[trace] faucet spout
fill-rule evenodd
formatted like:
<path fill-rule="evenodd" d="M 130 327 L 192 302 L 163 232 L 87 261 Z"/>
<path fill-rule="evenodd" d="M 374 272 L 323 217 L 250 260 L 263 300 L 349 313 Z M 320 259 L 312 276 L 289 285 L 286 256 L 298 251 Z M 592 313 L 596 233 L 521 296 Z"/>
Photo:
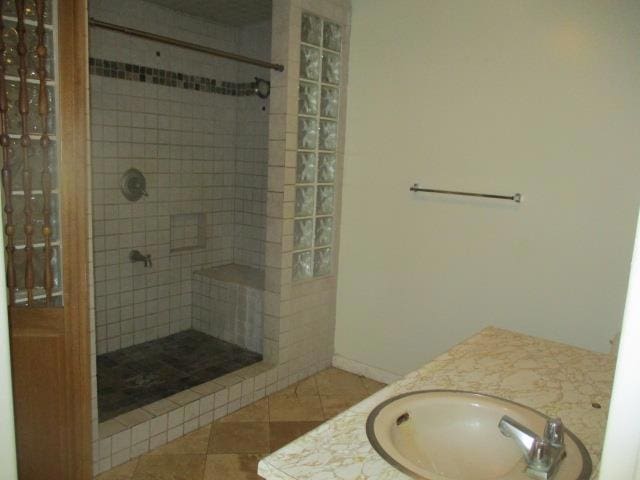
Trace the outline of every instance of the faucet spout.
<path fill-rule="evenodd" d="M 133 263 L 138 262 L 142 262 L 144 263 L 144 267 L 150 267 L 152 266 L 151 255 L 144 255 L 138 250 L 132 250 L 129 254 L 129 260 Z"/>
<path fill-rule="evenodd" d="M 510 417 L 505 415 L 501 419 L 498 425 L 498 427 L 503 435 L 513 439 L 521 450 L 528 461 L 531 459 L 534 445 L 540 438 L 531 430 Z"/>
<path fill-rule="evenodd" d="M 543 437 L 538 436 L 531 430 L 505 414 L 498 423 L 498 427 L 502 434 L 514 440 L 523 453 L 527 466 L 526 472 L 529 477 L 541 480 L 550 480 L 554 475 L 561 461 L 565 458 L 566 454 L 564 443 L 563 428 L 562 422 L 558 419 L 548 420 Z"/>

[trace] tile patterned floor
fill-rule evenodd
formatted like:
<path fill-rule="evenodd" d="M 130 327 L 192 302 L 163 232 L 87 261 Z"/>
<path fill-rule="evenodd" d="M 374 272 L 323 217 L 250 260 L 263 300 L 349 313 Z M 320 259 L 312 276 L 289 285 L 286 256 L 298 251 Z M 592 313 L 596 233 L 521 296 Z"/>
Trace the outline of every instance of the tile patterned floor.
<path fill-rule="evenodd" d="M 166 397 L 211 380 L 262 360 L 261 355 L 194 330 L 188 330 L 159 339 L 97 356 L 97 374 L 100 423 L 121 414 L 152 403 Z"/>
<path fill-rule="evenodd" d="M 383 384 L 333 368 L 330 368 L 244 408 L 205 427 L 99 476 L 96 480 L 248 480 L 261 479 L 256 473 L 259 460 L 380 389 Z"/>

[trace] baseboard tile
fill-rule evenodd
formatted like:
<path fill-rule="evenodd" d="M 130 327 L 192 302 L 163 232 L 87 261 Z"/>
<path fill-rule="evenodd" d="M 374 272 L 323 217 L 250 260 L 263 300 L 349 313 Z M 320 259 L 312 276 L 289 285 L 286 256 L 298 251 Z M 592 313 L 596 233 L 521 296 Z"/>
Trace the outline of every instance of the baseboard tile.
<path fill-rule="evenodd" d="M 333 358 L 332 365 L 337 368 L 356 374 L 361 375 L 374 380 L 388 384 L 392 383 L 402 378 L 402 375 L 391 372 L 365 364 L 336 354 Z"/>

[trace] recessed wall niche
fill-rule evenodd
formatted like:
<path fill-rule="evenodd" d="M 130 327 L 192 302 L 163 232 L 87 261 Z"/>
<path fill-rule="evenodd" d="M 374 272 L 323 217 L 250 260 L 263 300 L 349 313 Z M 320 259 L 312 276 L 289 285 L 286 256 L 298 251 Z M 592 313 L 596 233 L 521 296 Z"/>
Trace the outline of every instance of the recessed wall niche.
<path fill-rule="evenodd" d="M 170 216 L 170 252 L 180 252 L 206 248 L 206 219 L 204 213 L 189 213 L 187 214 L 175 214 Z"/>

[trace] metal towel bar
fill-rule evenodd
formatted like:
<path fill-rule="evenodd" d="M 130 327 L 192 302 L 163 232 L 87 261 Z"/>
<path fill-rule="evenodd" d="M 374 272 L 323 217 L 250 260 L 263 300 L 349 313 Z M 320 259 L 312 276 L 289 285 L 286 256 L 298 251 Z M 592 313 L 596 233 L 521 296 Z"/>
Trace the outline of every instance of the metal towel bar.
<path fill-rule="evenodd" d="M 517 203 L 522 203 L 522 193 L 516 193 L 510 196 L 506 195 L 487 194 L 466 192 L 434 189 L 421 188 L 417 182 L 414 185 L 410 187 L 410 191 L 415 192 L 423 192 L 444 194 L 457 195 L 490 198 L 509 200 L 513 201 Z"/>
<path fill-rule="evenodd" d="M 94 18 L 89 18 L 88 22 L 89 26 L 95 27 L 118 32 L 154 41 L 201 52 L 228 59 L 275 70 L 280 72 L 284 71 L 284 66 L 280 64 L 276 64 L 253 58 L 196 44 L 156 34 L 98 20 Z"/>

